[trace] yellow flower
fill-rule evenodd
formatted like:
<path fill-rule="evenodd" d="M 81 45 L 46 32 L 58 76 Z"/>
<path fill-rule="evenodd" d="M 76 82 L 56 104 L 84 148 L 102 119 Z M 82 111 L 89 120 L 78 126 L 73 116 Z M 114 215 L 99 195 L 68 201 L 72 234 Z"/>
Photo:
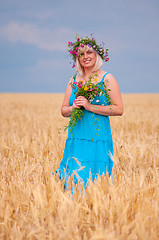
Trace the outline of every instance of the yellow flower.
<path fill-rule="evenodd" d="M 84 89 L 86 92 L 88 89 L 88 88 L 85 84 Z"/>
<path fill-rule="evenodd" d="M 79 83 L 83 84 L 85 82 L 82 80 L 80 80 Z"/>
<path fill-rule="evenodd" d="M 98 82 L 97 78 L 94 78 L 95 83 L 97 80 Z"/>

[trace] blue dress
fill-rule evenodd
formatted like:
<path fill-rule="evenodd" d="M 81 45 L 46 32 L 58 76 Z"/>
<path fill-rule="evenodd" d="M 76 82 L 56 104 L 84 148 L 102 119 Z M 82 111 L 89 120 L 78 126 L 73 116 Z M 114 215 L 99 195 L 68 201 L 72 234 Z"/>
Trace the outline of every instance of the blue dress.
<path fill-rule="evenodd" d="M 93 181 L 98 175 L 98 174 L 102 175 L 103 173 L 105 176 L 107 171 L 110 177 L 112 174 L 113 162 L 111 158 L 113 155 L 113 144 L 110 124 L 109 117 L 98 114 L 93 113 L 83 109 L 83 114 L 82 119 L 78 121 L 73 130 L 73 135 L 68 131 L 68 136 L 66 140 L 63 158 L 60 165 L 59 169 L 56 170 L 59 174 L 60 179 L 65 179 L 65 186 L 67 186 L 68 177 L 72 175 L 73 176 L 73 180 L 77 185 L 79 180 L 84 183 L 84 187 L 86 188 L 88 179 L 91 174 Z M 97 105 L 108 105 L 110 104 L 105 96 L 97 96 L 92 102 L 92 104 Z M 74 89 L 72 89 L 72 94 L 69 100 L 69 106 L 73 105 L 73 103 L 76 97 L 77 87 Z M 109 73 L 106 73 L 98 84 L 101 84 L 102 91 L 104 91 L 103 82 L 104 78 Z"/>

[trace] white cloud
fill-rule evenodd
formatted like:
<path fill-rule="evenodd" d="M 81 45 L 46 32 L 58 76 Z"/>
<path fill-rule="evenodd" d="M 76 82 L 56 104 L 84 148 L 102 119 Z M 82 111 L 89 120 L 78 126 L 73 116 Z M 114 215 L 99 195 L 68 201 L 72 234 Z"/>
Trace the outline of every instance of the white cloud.
<path fill-rule="evenodd" d="M 33 24 L 28 24 L 17 22 L 11 22 L 11 23 L 5 26 L 1 29 L 1 35 L 5 36 L 9 41 L 14 42 L 21 42 L 29 44 L 33 44 L 39 47 L 40 48 L 51 51 L 58 50 L 62 51 L 66 50 L 66 43 L 69 36 L 73 34 L 72 32 L 69 28 L 61 27 L 54 30 L 47 29 L 43 28 L 39 28 L 37 25 Z"/>

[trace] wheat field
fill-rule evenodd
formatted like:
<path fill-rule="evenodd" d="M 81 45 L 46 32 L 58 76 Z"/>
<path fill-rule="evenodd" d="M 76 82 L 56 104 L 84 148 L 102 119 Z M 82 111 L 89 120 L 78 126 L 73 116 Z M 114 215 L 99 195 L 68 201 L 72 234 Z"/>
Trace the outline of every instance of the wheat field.
<path fill-rule="evenodd" d="M 159 94 L 123 94 L 124 108 L 124 115 L 121 117 L 110 117 L 111 123 L 115 154 L 113 159 L 114 163 L 113 174 L 113 182 L 107 177 L 99 177 L 95 183 L 90 182 L 86 192 L 84 192 L 82 186 L 74 189 L 74 194 L 68 189 L 64 190 L 62 181 L 58 181 L 51 173 L 58 168 L 62 157 L 67 133 L 63 131 L 64 127 L 68 122 L 68 119 L 63 118 L 60 114 L 60 108 L 63 98 L 63 94 L 0 94 L 0 239 L 11 240 L 46 240 L 77 240 L 81 239 L 102 240 L 159 240 Z"/>

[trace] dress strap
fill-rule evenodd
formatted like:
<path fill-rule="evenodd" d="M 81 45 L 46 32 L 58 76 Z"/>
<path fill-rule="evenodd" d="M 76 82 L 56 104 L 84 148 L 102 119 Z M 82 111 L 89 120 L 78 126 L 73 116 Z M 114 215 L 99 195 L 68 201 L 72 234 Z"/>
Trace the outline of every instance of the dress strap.
<path fill-rule="evenodd" d="M 110 73 L 108 72 L 106 72 L 103 77 L 101 81 L 102 82 L 103 82 L 106 75 Z"/>
<path fill-rule="evenodd" d="M 73 82 L 77 81 L 76 80 L 77 73 L 75 74 L 74 74 L 73 78 Z"/>

